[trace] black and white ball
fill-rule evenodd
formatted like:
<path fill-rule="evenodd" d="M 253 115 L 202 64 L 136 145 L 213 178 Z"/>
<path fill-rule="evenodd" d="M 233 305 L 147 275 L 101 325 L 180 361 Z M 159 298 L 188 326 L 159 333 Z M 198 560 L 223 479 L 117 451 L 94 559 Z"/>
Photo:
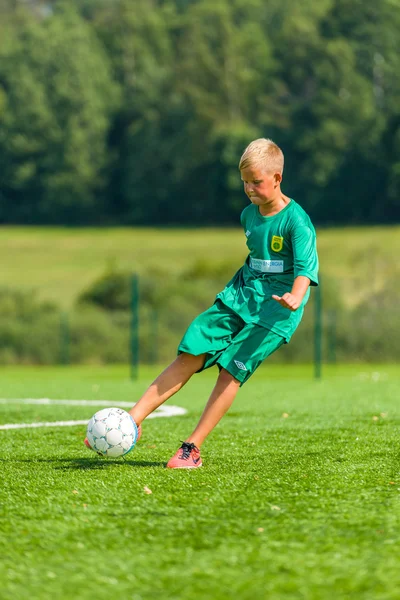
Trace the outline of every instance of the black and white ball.
<path fill-rule="evenodd" d="M 138 429 L 133 419 L 129 413 L 122 409 L 113 407 L 100 410 L 93 415 L 88 424 L 87 429 L 87 438 L 91 446 L 96 452 L 108 457 L 119 457 L 125 455 L 133 449 L 136 443 L 138 435 Z"/>

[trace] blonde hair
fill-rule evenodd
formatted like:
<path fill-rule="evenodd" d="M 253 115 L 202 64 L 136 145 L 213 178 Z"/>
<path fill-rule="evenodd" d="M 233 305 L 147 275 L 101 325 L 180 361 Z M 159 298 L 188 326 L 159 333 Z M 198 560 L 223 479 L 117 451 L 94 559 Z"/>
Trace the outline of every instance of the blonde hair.
<path fill-rule="evenodd" d="M 260 138 L 251 142 L 244 151 L 239 162 L 239 170 L 245 169 L 251 167 L 259 168 L 266 172 L 273 173 L 278 172 L 282 174 L 284 166 L 284 156 L 282 150 L 270 139 Z"/>

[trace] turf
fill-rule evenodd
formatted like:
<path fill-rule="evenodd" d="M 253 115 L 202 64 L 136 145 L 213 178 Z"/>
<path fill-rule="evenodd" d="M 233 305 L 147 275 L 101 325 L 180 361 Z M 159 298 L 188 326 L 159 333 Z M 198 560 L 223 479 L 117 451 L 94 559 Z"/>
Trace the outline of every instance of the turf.
<path fill-rule="evenodd" d="M 262 367 L 241 390 L 233 408 L 203 446 L 204 468 L 189 472 L 166 470 L 163 465 L 198 419 L 216 373 L 212 371 L 197 376 L 170 402 L 188 408 L 186 416 L 150 420 L 144 424 L 142 440 L 127 460 L 106 460 L 92 455 L 82 444 L 85 426 L 0 431 L 1 509 L 0 529 L 2 600 L 28 597 L 33 600 L 78 598 L 105 600 L 113 597 L 133 599 L 230 599 L 381 600 L 398 599 L 400 586 L 399 538 L 400 534 L 399 412 L 398 397 L 399 367 L 353 367 L 325 370 L 322 381 L 313 381 L 311 367 Z M 121 400 L 135 400 L 149 383 L 154 373 L 144 369 L 138 382 L 129 381 L 127 368 L 2 368 L 2 398 L 32 398 L 109 399 L 111 406 Z M 36 405 L 0 404 L 0 424 L 90 418 L 94 408 L 82 406 Z"/>

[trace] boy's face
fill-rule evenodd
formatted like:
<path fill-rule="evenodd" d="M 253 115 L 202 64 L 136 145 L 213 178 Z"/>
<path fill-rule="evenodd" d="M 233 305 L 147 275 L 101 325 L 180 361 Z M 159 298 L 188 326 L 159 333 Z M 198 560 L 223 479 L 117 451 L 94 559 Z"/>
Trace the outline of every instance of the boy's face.
<path fill-rule="evenodd" d="M 244 191 L 252 203 L 259 206 L 262 205 L 267 204 L 276 199 L 280 192 L 280 185 L 282 178 L 281 173 L 267 173 L 256 167 L 248 167 L 248 168 L 241 170 L 241 177 L 244 184 Z"/>

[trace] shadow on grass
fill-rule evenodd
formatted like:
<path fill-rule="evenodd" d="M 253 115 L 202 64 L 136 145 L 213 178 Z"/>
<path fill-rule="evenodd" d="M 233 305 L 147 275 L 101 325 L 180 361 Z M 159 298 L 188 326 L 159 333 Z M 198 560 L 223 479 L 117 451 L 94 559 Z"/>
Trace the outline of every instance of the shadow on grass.
<path fill-rule="evenodd" d="M 159 461 L 140 461 L 121 459 L 122 460 L 104 459 L 98 458 L 77 458 L 73 459 L 59 458 L 43 458 L 21 459 L 14 459 L 10 460 L 4 459 L 0 459 L 0 462 L 15 463 L 28 463 L 32 464 L 39 463 L 58 463 L 53 467 L 57 470 L 82 470 L 89 469 L 96 470 L 103 469 L 115 466 L 122 466 L 134 468 L 137 467 L 164 467 L 166 463 Z"/>
<path fill-rule="evenodd" d="M 166 462 L 156 461 L 141 461 L 119 460 L 111 460 L 107 459 L 103 460 L 101 459 L 83 458 L 81 459 L 63 459 L 60 461 L 54 460 L 54 462 L 60 462 L 65 463 L 55 467 L 56 470 L 98 470 L 116 466 L 123 467 L 121 466 L 134 468 L 139 467 L 164 467 Z"/>

